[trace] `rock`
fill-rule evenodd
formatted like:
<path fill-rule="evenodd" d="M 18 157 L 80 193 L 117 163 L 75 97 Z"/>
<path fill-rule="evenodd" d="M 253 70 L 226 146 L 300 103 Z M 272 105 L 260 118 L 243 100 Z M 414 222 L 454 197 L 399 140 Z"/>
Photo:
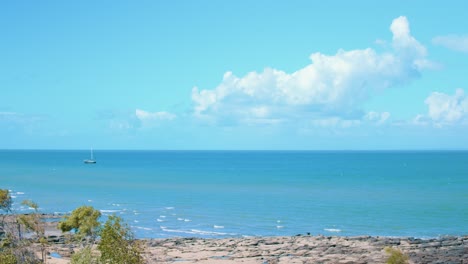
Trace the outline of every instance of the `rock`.
<path fill-rule="evenodd" d="M 463 241 L 455 240 L 450 240 L 446 241 L 442 241 L 441 243 L 441 246 L 459 246 L 463 244 Z"/>

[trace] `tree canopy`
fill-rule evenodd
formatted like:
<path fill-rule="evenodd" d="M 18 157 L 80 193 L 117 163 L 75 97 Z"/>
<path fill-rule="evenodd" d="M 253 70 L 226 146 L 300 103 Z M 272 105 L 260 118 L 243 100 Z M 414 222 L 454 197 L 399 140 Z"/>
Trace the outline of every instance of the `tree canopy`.
<path fill-rule="evenodd" d="M 141 254 L 141 248 L 137 241 L 133 240 L 133 235 L 129 227 L 123 221 L 120 217 L 112 215 L 107 220 L 101 232 L 101 239 L 98 245 L 98 249 L 100 250 L 102 263 L 123 264 L 136 264 L 145 263 Z"/>
<path fill-rule="evenodd" d="M 5 189 L 0 189 L 0 209 L 8 213 L 9 212 L 11 211 L 12 203 L 12 199 L 9 190 Z"/>
<path fill-rule="evenodd" d="M 69 216 L 65 216 L 64 220 L 59 222 L 58 227 L 60 229 L 64 232 L 68 232 L 69 231 L 74 230 L 77 234 L 85 236 L 91 236 L 95 235 L 100 224 L 98 220 L 101 216 L 101 212 L 95 209 L 91 206 L 82 206 L 75 209 Z"/>

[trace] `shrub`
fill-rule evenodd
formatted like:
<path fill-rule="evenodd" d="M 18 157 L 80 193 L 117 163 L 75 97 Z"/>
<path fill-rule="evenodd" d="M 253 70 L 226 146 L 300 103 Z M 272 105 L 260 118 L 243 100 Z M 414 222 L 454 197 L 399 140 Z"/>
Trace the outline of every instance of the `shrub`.
<path fill-rule="evenodd" d="M 91 247 L 89 246 L 88 246 L 73 254 L 71 258 L 71 264 L 98 264 L 100 263 L 99 258 L 98 256 L 94 255 Z"/>
<path fill-rule="evenodd" d="M 386 253 L 390 255 L 389 256 L 386 263 L 389 264 L 408 264 L 409 257 L 405 254 L 399 249 L 395 248 L 394 248 L 389 247 L 385 248 Z"/>
<path fill-rule="evenodd" d="M 10 251 L 4 251 L 0 252 L 0 263 L 5 264 L 16 264 L 18 263 L 15 255 Z"/>
<path fill-rule="evenodd" d="M 141 254 L 142 250 L 138 242 L 134 240 L 133 235 L 129 227 L 124 223 L 120 217 L 113 215 L 108 218 L 101 232 L 101 239 L 98 245 L 98 248 L 101 253 L 101 260 L 103 263 L 122 264 L 139 264 L 144 263 L 143 258 Z"/>

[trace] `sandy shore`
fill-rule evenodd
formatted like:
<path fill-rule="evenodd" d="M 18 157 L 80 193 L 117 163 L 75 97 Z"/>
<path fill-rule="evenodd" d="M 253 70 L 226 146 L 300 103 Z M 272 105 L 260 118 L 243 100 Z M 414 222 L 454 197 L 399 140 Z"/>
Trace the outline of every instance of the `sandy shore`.
<path fill-rule="evenodd" d="M 410 257 L 410 263 L 468 263 L 468 236 L 458 237 L 447 237 L 425 240 L 410 238 L 360 237 L 292 236 L 294 237 L 262 237 L 217 239 L 185 238 L 158 239 L 144 240 L 145 244 L 144 257 L 148 263 L 199 263 L 212 264 L 257 263 L 261 264 L 288 263 L 385 263 L 388 256 L 385 252 L 384 247 L 396 247 L 400 249 Z M 62 258 L 49 258 L 47 263 L 56 264 L 69 263 L 69 254 L 75 249 L 69 245 L 58 245 L 51 246 L 50 251 L 63 254 Z"/>

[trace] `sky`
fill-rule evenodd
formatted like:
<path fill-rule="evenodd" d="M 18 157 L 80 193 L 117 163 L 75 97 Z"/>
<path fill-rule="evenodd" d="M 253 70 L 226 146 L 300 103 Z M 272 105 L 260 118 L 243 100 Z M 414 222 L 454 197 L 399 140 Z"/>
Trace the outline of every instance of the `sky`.
<path fill-rule="evenodd" d="M 0 149 L 140 149 L 163 150 L 323 150 L 468 149 L 468 25 L 466 1 L 294 1 L 243 1 L 174 0 L 168 1 L 31 1 L 21 0 L 0 2 Z"/>

